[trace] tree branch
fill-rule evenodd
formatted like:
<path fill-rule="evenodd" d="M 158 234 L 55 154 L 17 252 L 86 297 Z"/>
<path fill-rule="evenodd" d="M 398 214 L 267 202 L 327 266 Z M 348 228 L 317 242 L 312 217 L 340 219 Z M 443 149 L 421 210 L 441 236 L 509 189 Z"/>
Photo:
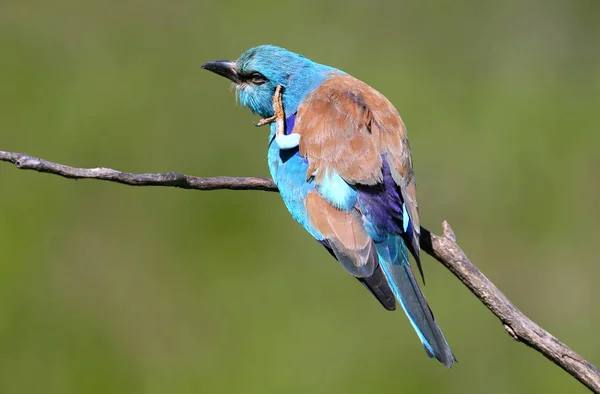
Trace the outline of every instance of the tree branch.
<path fill-rule="evenodd" d="M 448 223 L 443 222 L 443 236 L 433 234 L 421 227 L 421 248 L 448 268 L 502 323 L 505 329 L 512 338 L 525 344 L 536 350 L 578 380 L 593 392 L 600 393 L 600 371 L 593 365 L 530 319 L 522 312 L 480 271 L 471 262 L 457 243 L 455 234 Z M 154 174 L 137 174 L 122 172 L 107 168 L 92 168 L 88 169 L 71 167 L 18 153 L 0 151 L 0 161 L 10 162 L 20 169 L 49 173 L 72 179 L 96 179 L 120 183 L 133 186 L 162 186 L 201 190 L 216 190 L 220 189 L 277 191 L 277 187 L 271 179 L 252 177 L 219 177 L 201 178 L 174 172 Z"/>
<path fill-rule="evenodd" d="M 123 172 L 108 168 L 76 168 L 19 153 L 0 151 L 0 161 L 13 163 L 17 168 L 25 170 L 33 170 L 44 173 L 48 173 L 71 179 L 95 179 L 119 183 L 134 186 L 153 186 L 174 187 L 186 189 L 207 190 L 218 190 L 222 189 L 237 190 L 252 190 L 277 191 L 277 188 L 272 180 L 258 177 L 216 177 L 202 178 L 175 172 L 144 174 L 138 174 Z"/>

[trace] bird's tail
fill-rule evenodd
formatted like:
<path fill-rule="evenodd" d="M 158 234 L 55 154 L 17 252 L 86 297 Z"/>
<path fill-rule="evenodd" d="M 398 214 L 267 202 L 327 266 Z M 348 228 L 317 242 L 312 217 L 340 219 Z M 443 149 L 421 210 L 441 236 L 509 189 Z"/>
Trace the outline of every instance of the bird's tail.
<path fill-rule="evenodd" d="M 410 266 L 406 247 L 403 240 L 397 236 L 392 236 L 385 242 L 376 245 L 378 255 L 381 267 L 392 291 L 404 310 L 421 341 L 428 355 L 436 358 L 447 367 L 451 366 L 456 360 L 435 319 L 424 296 L 417 283 Z"/>

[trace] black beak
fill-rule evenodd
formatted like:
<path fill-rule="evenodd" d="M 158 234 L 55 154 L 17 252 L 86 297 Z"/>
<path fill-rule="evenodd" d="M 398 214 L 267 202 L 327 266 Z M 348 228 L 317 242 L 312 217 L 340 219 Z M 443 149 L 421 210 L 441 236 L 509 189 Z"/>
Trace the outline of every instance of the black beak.
<path fill-rule="evenodd" d="M 240 82 L 236 69 L 236 61 L 224 61 L 219 61 L 209 62 L 202 65 L 201 68 L 208 70 L 227 78 L 236 83 Z"/>

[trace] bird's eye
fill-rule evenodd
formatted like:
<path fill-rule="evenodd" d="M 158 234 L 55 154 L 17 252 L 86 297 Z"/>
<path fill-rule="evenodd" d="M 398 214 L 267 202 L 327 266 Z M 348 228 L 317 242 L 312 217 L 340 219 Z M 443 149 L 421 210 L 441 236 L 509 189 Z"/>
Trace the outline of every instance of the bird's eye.
<path fill-rule="evenodd" d="M 251 76 L 251 82 L 254 84 L 259 85 L 264 84 L 267 80 L 265 76 L 257 72 L 253 72 Z"/>

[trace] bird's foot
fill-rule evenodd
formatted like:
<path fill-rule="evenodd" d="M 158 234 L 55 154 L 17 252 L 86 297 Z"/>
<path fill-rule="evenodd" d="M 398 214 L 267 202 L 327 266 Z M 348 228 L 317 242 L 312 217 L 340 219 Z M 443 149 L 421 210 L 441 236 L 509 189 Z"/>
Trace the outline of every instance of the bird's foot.
<path fill-rule="evenodd" d="M 283 108 L 282 97 L 282 89 L 281 85 L 278 85 L 272 98 L 272 102 L 274 114 L 274 116 L 267 118 L 261 119 L 259 122 L 255 123 L 255 126 L 260 127 L 272 123 L 276 123 L 276 136 L 283 136 L 285 133 L 285 113 Z"/>
<path fill-rule="evenodd" d="M 281 85 L 278 85 L 272 98 L 272 101 L 274 116 L 262 119 L 254 125 L 259 127 L 276 122 L 276 128 L 275 139 L 281 149 L 291 149 L 296 147 L 299 145 L 300 135 L 296 133 L 292 133 L 289 135 L 285 135 L 285 114 L 282 101 L 282 89 Z"/>
<path fill-rule="evenodd" d="M 272 117 L 266 118 L 259 120 L 257 123 L 253 124 L 257 127 L 259 127 L 276 122 L 277 119 L 276 116 L 272 116 Z"/>

